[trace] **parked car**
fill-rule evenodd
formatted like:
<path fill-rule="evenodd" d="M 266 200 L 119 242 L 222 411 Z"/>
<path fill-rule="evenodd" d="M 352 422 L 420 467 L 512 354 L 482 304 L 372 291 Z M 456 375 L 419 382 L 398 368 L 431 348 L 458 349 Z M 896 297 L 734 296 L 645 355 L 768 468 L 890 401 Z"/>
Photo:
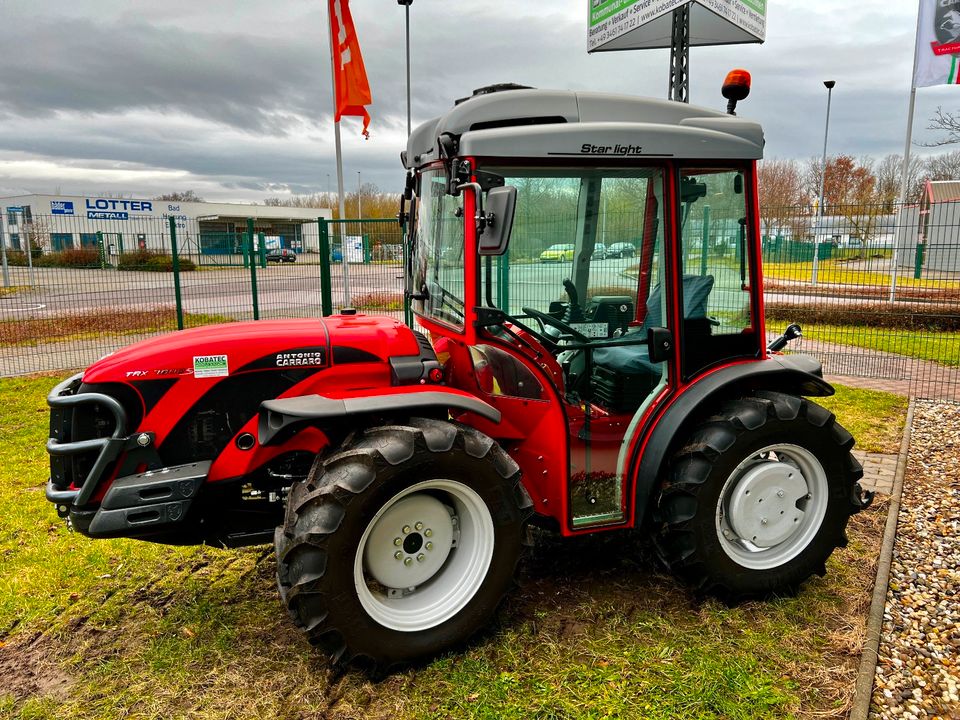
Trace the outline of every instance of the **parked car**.
<path fill-rule="evenodd" d="M 628 258 L 635 256 L 636 249 L 633 244 L 626 242 L 621 242 L 617 243 L 613 243 L 607 250 L 607 257 Z"/>
<path fill-rule="evenodd" d="M 593 251 L 591 258 L 593 260 L 605 260 L 608 256 L 608 252 L 606 247 L 604 243 L 595 243 Z"/>
<path fill-rule="evenodd" d="M 539 258 L 540 262 L 557 262 L 572 261 L 574 254 L 574 244 L 556 244 L 550 246 L 540 254 Z"/>
<path fill-rule="evenodd" d="M 286 262 L 296 262 L 297 258 L 296 253 L 292 250 L 288 248 L 280 248 L 278 249 L 269 250 L 266 254 L 266 261 L 279 263 Z"/>

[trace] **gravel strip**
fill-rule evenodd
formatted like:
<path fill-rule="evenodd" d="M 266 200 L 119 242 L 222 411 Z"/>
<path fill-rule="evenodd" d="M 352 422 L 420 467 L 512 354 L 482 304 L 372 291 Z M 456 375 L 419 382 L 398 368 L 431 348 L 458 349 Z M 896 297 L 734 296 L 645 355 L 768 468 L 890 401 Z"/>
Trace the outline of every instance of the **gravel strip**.
<path fill-rule="evenodd" d="M 875 717 L 915 719 L 926 718 L 960 718 L 960 405 L 918 400 L 915 411 L 909 458 L 900 511 L 898 529 L 883 621 L 883 631 L 875 680 L 872 711 Z"/>

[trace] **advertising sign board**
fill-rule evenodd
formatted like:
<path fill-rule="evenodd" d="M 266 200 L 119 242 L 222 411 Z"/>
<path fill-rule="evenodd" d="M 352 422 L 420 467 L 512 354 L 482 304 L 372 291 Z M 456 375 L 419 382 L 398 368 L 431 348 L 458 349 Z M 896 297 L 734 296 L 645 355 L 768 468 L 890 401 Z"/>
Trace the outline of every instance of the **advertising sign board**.
<path fill-rule="evenodd" d="M 767 0 L 588 0 L 587 52 L 671 47 L 672 36 L 672 12 L 685 4 L 690 4 L 690 46 L 764 42 L 765 38 Z"/>
<path fill-rule="evenodd" d="M 344 260 L 349 263 L 363 263 L 364 259 L 362 236 L 346 236 L 344 239 L 344 248 L 345 246 Z"/>

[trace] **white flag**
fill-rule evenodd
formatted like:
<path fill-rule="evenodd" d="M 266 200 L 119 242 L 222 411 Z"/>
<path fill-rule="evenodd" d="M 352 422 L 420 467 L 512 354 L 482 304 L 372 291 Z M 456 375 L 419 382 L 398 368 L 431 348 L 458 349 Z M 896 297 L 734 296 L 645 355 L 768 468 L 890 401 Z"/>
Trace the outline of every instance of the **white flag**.
<path fill-rule="evenodd" d="M 924 87 L 943 84 L 960 84 L 960 0 L 920 0 L 918 27 L 916 60 L 913 82 L 914 87 Z"/>

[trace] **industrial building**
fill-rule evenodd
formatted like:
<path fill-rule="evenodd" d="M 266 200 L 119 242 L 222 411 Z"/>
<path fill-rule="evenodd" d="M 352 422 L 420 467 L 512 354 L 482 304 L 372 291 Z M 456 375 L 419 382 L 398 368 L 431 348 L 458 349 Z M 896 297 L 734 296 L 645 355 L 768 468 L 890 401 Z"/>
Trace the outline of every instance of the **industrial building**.
<path fill-rule="evenodd" d="M 919 205 L 904 207 L 901 212 L 897 241 L 899 266 L 916 268 L 918 278 L 921 271 L 959 273 L 960 266 L 960 180 L 928 181 Z"/>
<path fill-rule="evenodd" d="M 318 217 L 331 219 L 332 211 L 327 208 L 294 208 L 247 204 L 196 202 L 175 202 L 158 200 L 108 197 L 30 194 L 0 198 L 0 238 L 8 249 L 26 250 L 28 239 L 45 251 L 54 252 L 73 248 L 96 247 L 101 240 L 112 255 L 142 249 L 167 252 L 170 248 L 169 218 L 174 218 L 179 251 L 185 254 L 221 255 L 238 253 L 251 218 L 256 236 L 262 234 L 267 248 L 288 248 L 298 252 L 318 252 Z"/>

